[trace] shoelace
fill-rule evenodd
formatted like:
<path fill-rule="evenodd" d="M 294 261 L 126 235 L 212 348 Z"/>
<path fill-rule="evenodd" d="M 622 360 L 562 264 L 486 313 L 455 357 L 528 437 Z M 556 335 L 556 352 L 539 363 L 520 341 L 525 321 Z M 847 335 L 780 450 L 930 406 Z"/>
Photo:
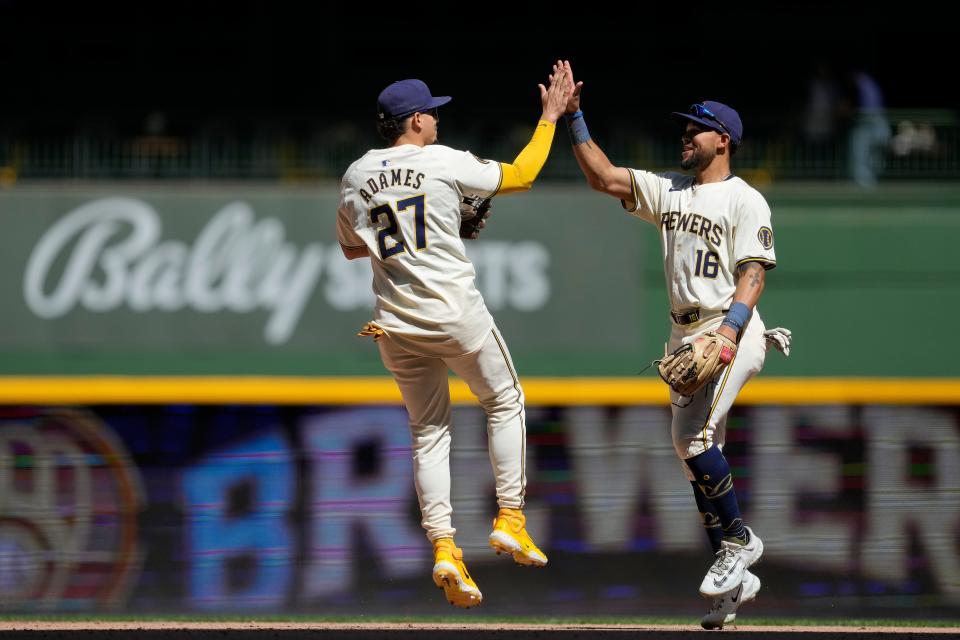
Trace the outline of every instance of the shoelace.
<path fill-rule="evenodd" d="M 716 553 L 716 559 L 709 571 L 721 576 L 725 574 L 734 561 L 736 553 L 732 549 L 725 547 Z"/>

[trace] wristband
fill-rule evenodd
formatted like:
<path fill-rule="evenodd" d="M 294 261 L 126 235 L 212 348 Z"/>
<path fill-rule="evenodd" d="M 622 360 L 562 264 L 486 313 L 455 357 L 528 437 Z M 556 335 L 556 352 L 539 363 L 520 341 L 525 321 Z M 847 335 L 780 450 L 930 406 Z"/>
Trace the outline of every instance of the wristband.
<path fill-rule="evenodd" d="M 577 145 L 582 144 L 590 140 L 590 135 L 585 122 L 582 111 L 579 110 L 572 114 L 565 114 L 564 116 L 568 126 L 568 130 L 572 144 Z"/>
<path fill-rule="evenodd" d="M 721 326 L 725 325 L 730 327 L 735 330 L 738 335 L 750 319 L 752 312 L 743 302 L 734 302 L 731 306 Z"/>

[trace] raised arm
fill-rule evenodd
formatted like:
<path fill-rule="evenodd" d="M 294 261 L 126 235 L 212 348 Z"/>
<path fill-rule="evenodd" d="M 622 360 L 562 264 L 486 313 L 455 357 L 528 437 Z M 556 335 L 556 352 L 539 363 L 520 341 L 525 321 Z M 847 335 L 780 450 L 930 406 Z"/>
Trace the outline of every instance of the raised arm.
<path fill-rule="evenodd" d="M 569 128 L 575 157 L 591 188 L 623 200 L 629 204 L 635 204 L 630 174 L 628 169 L 614 166 L 599 146 L 591 139 L 584 120 L 583 113 L 580 109 L 580 99 L 583 82 L 575 82 L 569 61 L 563 61 L 562 66 L 569 86 L 573 87 L 565 107 L 565 115 Z"/>
<path fill-rule="evenodd" d="M 529 190 L 545 163 L 548 156 L 554 135 L 556 123 L 564 111 L 572 86 L 567 84 L 567 77 L 561 60 L 553 65 L 553 71 L 549 76 L 549 87 L 539 84 L 543 111 L 532 138 L 511 164 L 501 163 L 502 181 L 498 193 L 510 193 Z"/>

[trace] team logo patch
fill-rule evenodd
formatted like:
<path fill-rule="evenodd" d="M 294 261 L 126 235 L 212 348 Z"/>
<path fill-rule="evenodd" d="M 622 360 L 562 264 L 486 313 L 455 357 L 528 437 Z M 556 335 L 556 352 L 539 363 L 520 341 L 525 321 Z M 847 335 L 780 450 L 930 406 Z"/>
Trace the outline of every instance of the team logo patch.
<path fill-rule="evenodd" d="M 768 250 L 772 248 L 774 243 L 773 234 L 772 230 L 768 227 L 764 226 L 759 229 L 758 234 L 758 238 L 761 244 L 764 248 Z"/>
<path fill-rule="evenodd" d="M 132 588 L 138 584 L 144 551 L 141 545 L 141 513 L 147 505 L 139 469 L 118 436 L 100 418 L 88 412 L 69 409 L 23 411 L 18 409 L 0 413 L 0 476 L 3 480 L 3 502 L 0 512 L 0 610 L 74 611 L 86 607 L 119 608 L 126 602 Z"/>
<path fill-rule="evenodd" d="M 470 155 L 474 157 L 479 163 L 484 164 L 489 164 L 490 160 L 483 159 L 477 156 L 471 152 Z"/>

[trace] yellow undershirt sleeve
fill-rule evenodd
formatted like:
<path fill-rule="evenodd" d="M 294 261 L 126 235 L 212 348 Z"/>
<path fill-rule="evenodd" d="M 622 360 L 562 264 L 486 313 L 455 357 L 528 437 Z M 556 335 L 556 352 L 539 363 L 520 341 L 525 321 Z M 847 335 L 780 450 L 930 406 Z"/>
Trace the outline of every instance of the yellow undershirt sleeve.
<path fill-rule="evenodd" d="M 502 179 L 497 193 L 505 194 L 529 190 L 545 163 L 550 150 L 556 127 L 555 123 L 540 120 L 530 141 L 514 160 L 512 164 L 501 163 Z"/>

